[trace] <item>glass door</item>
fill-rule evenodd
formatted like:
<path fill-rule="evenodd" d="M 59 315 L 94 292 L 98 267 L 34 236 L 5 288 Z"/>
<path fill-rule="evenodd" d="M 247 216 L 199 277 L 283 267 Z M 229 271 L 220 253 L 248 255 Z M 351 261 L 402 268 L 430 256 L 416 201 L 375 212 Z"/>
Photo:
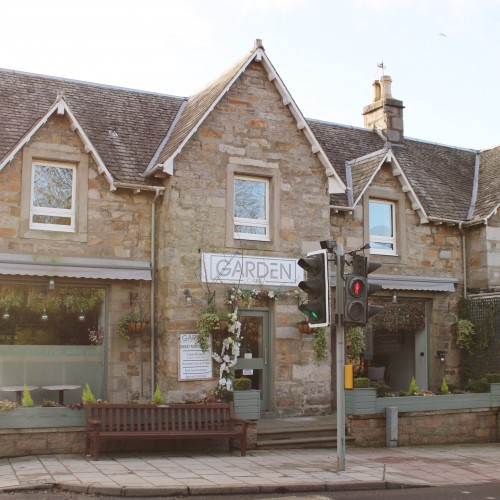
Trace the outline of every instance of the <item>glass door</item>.
<path fill-rule="evenodd" d="M 252 382 L 252 389 L 257 389 L 261 391 L 261 410 L 266 411 L 270 410 L 270 371 L 271 366 L 270 349 L 269 318 L 269 311 L 248 310 L 242 311 L 240 309 L 239 316 L 242 326 L 241 330 L 242 342 L 240 356 L 235 368 L 237 377 L 242 376 L 249 378 Z"/>

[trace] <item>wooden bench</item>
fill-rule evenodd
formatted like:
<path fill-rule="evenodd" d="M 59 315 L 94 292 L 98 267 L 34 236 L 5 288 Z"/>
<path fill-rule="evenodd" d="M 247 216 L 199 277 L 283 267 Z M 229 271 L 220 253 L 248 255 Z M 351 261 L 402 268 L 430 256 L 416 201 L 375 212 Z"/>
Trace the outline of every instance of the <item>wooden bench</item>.
<path fill-rule="evenodd" d="M 130 439 L 198 439 L 202 438 L 217 439 L 229 438 L 230 448 L 232 438 L 239 438 L 241 457 L 246 455 L 246 438 L 248 421 L 233 418 L 233 402 L 230 403 L 200 404 L 172 404 L 168 405 L 140 404 L 87 403 L 86 408 L 86 454 L 91 455 L 92 459 L 98 460 L 101 445 L 104 441 Z"/>

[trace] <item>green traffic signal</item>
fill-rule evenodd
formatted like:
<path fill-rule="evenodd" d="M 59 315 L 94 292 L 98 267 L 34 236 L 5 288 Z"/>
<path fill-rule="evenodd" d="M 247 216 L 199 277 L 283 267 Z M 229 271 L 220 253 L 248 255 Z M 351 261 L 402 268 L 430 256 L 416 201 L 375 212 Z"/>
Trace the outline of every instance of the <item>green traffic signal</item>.
<path fill-rule="evenodd" d="M 307 257 L 298 259 L 298 265 L 308 273 L 306 279 L 299 282 L 298 287 L 306 293 L 308 297 L 308 302 L 299 306 L 299 310 L 308 318 L 310 326 L 314 327 L 327 326 L 329 323 L 329 284 L 328 267 L 327 250 L 319 250 L 321 251 L 308 252 Z"/>

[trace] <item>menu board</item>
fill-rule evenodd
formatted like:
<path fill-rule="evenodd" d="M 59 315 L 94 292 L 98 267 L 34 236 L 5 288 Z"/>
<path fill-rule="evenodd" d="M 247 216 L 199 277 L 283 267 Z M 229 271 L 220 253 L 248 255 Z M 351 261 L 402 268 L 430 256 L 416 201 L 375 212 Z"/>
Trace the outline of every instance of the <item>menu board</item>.
<path fill-rule="evenodd" d="M 213 378 L 212 361 L 210 352 L 203 352 L 197 344 L 196 339 L 196 334 L 181 334 L 179 341 L 179 373 L 178 378 L 180 381 L 185 380 L 196 380 L 209 379 Z M 209 344 L 211 346 L 211 338 Z"/>

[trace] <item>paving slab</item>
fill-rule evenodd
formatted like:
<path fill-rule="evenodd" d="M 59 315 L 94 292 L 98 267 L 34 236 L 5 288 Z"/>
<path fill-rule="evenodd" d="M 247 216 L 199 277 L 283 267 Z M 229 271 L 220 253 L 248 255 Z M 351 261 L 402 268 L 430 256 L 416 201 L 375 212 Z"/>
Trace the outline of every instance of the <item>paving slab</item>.
<path fill-rule="evenodd" d="M 31 488 L 42 485 L 56 485 L 63 489 L 106 495 L 115 494 L 126 496 L 163 496 L 212 494 L 293 492 L 388 488 L 400 486 L 434 486 L 450 484 L 474 484 L 488 482 L 500 482 L 500 444 L 480 444 L 476 445 L 436 445 L 394 448 L 347 448 L 345 460 L 345 470 L 338 471 L 336 450 L 326 449 L 286 450 L 250 450 L 246 457 L 229 454 L 200 455 L 146 454 L 108 454 L 99 461 L 94 461 L 84 455 L 66 455 L 18 457 L 0 460 L 0 492 Z"/>

